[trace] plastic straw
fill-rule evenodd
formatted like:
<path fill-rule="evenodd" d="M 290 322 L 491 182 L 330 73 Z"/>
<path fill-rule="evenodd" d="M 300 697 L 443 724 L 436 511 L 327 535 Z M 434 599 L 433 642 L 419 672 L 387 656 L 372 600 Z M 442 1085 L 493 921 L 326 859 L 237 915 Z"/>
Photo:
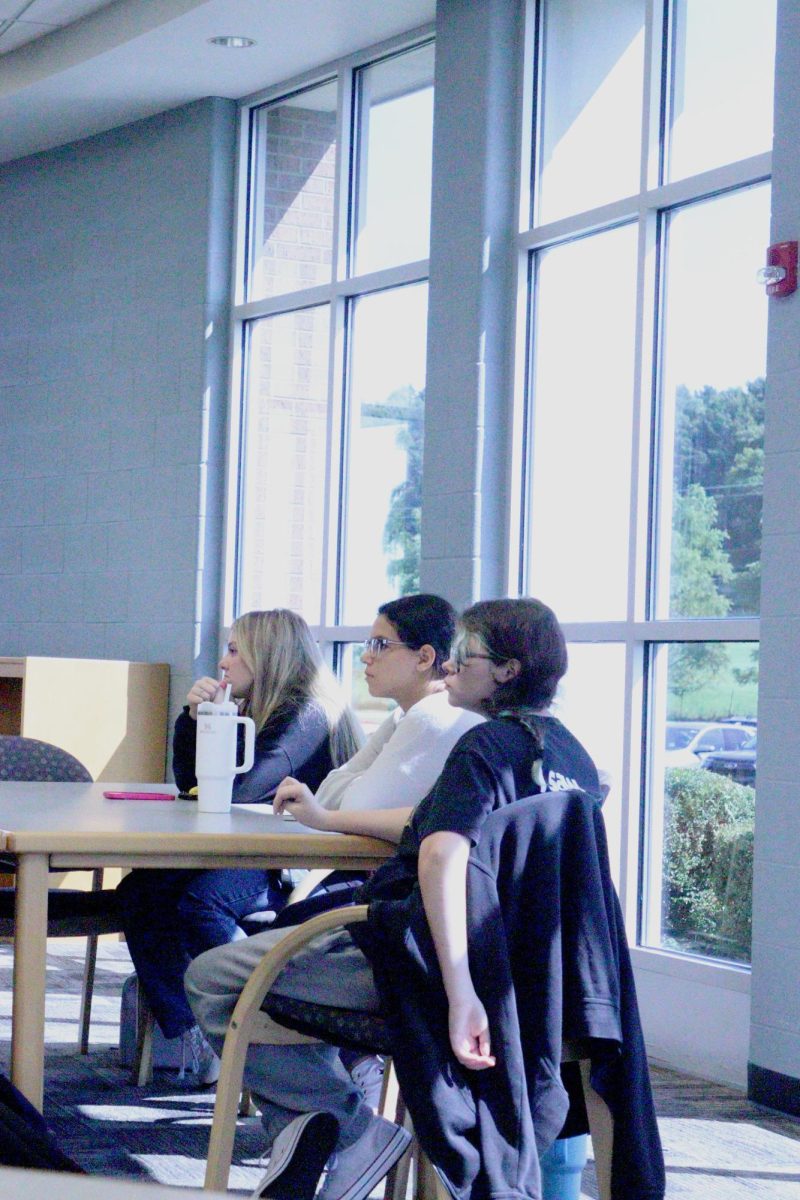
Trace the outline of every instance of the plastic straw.
<path fill-rule="evenodd" d="M 231 684 L 228 684 L 225 689 L 224 702 L 228 702 L 230 700 L 231 688 Z"/>

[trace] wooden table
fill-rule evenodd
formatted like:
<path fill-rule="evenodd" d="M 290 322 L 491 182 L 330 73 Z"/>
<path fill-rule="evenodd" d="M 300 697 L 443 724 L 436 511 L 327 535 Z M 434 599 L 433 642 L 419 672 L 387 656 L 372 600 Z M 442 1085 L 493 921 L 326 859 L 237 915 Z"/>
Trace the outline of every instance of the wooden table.
<path fill-rule="evenodd" d="M 107 800 L 103 790 L 172 791 L 164 785 L 131 784 L 27 783 L 0 781 L 0 848 L 14 853 L 18 857 L 12 1016 L 11 1080 L 41 1110 L 43 1087 L 48 871 L 105 866 L 138 867 L 246 867 L 371 869 L 393 853 L 394 847 L 385 841 L 352 835 L 322 833 L 274 816 L 266 806 L 241 805 L 224 814 L 199 813 L 196 802 Z"/>

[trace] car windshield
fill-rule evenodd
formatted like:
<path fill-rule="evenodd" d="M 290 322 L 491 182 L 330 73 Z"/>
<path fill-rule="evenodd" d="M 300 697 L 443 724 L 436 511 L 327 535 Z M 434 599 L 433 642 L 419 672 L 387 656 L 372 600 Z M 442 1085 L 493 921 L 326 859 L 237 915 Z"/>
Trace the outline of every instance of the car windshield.
<path fill-rule="evenodd" d="M 704 726 L 699 725 L 692 725 L 688 726 L 677 726 L 667 727 L 666 734 L 666 743 L 665 747 L 667 750 L 682 749 L 686 747 L 689 743 Z"/>

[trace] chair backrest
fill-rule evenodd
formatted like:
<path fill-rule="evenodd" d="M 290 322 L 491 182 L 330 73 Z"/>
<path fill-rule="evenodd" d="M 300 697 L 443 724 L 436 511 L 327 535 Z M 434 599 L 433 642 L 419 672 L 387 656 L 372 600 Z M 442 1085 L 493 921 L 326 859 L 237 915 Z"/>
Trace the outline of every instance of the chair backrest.
<path fill-rule="evenodd" d="M 92 782 L 92 776 L 79 760 L 61 748 L 36 739 L 18 736 L 0 736 L 0 780 L 27 782 Z"/>

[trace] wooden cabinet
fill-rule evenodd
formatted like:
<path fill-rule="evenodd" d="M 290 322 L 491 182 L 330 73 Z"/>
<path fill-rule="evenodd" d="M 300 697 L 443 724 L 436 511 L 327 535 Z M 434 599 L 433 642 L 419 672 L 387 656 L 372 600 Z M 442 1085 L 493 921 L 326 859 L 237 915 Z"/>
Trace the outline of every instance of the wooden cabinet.
<path fill-rule="evenodd" d="M 30 657 L 0 659 L 0 734 L 31 737 L 57 745 L 72 754 L 85 765 L 96 781 L 162 782 L 165 777 L 169 678 L 169 665 L 106 660 Z"/>

